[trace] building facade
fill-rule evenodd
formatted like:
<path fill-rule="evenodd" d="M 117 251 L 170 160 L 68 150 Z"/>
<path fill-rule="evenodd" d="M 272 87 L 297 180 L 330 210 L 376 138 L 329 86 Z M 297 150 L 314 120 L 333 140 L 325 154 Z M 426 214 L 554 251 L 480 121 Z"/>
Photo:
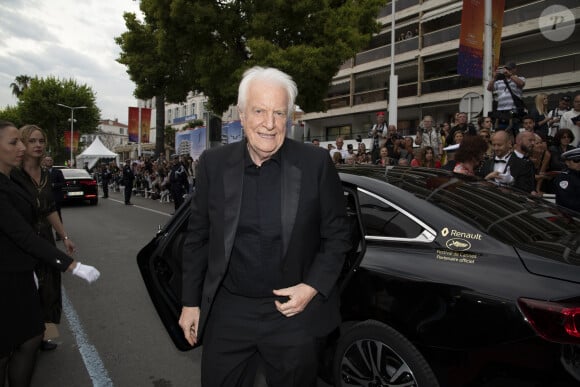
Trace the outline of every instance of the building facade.
<path fill-rule="evenodd" d="M 189 122 L 200 119 L 203 120 L 206 126 L 209 119 L 209 113 L 207 107 L 208 98 L 201 93 L 190 91 L 187 96 L 185 102 L 177 103 L 165 103 L 165 119 L 166 125 L 171 126 L 174 130 L 179 130 L 185 127 Z"/>
<path fill-rule="evenodd" d="M 114 151 L 116 147 L 128 144 L 128 125 L 120 122 L 115 118 L 114 120 L 108 119 L 100 120 L 97 126 L 97 130 L 93 133 L 81 135 L 80 142 L 80 148 L 79 152 L 91 145 L 97 136 L 99 137 L 101 141 L 109 150 Z"/>
<path fill-rule="evenodd" d="M 462 9 L 462 1 L 450 0 L 395 0 L 395 73 L 398 77 L 397 125 L 403 135 L 413 135 L 423 115 L 432 115 L 437 123 L 448 122 L 459 109 L 459 102 L 468 92 L 483 95 L 485 86 L 482 80 L 462 77 L 457 74 L 457 62 Z M 580 91 L 580 3 L 576 0 L 505 0 L 501 53 L 499 63 L 515 62 L 518 66 L 518 74 L 526 78 L 524 98 L 528 106 L 533 106 L 533 97 L 542 92 L 549 94 L 549 108 L 555 107 L 561 95 L 573 95 Z M 330 141 L 340 135 L 350 140 L 359 135 L 365 137 L 375 121 L 375 112 L 388 110 L 391 45 L 392 4 L 390 2 L 380 10 L 378 19 L 382 26 L 381 32 L 375 35 L 367 49 L 342 65 L 333 80 L 326 99 L 327 112 L 307 113 L 304 117 L 304 141 L 314 138 Z M 574 29 L 571 35 L 560 41 L 546 34 L 541 27 L 546 9 L 554 4 L 567 9 L 573 16 Z"/>

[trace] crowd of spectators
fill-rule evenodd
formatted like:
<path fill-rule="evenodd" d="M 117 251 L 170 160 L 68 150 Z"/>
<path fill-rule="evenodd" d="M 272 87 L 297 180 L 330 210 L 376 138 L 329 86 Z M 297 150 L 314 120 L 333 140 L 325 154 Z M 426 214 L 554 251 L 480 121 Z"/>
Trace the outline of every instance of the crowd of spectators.
<path fill-rule="evenodd" d="M 519 126 L 506 131 L 505 128 L 494 128 L 495 119 L 491 117 L 478 117 L 477 126 L 469 122 L 466 112 L 459 112 L 455 114 L 452 122 L 435 123 L 432 117 L 428 115 L 423 118 L 414 136 L 401 136 L 395 125 L 387 125 L 384 121 L 384 112 L 376 113 L 377 123 L 373 125 L 369 135 L 372 149 L 368 149 L 364 141 L 357 140 L 358 147 L 350 143 L 344 150 L 344 137 L 337 137 L 335 145 L 329 144 L 329 153 L 335 164 L 373 164 L 382 166 L 397 165 L 409 165 L 413 167 L 445 168 L 455 172 L 476 175 L 499 184 L 510 185 L 522 183 L 519 187 L 533 194 L 553 193 L 552 178 L 567 167 L 561 157 L 562 153 L 574 149 L 578 141 L 578 135 L 580 128 L 580 95 L 576 95 L 573 100 L 568 96 L 561 96 L 557 106 L 549 108 L 547 94 L 541 93 L 535 97 L 535 107 L 530 109 L 529 114 L 519 119 Z M 493 164 L 498 155 L 509 158 L 512 154 L 523 162 L 513 162 L 501 165 L 490 165 L 490 170 L 484 174 L 481 167 L 487 162 Z M 528 176 L 515 178 L 511 175 L 514 168 Z M 314 139 L 313 144 L 319 146 L 319 139 Z M 495 134 L 505 132 L 502 136 Z"/>
<path fill-rule="evenodd" d="M 184 156 L 174 155 L 170 161 L 164 158 L 152 159 L 147 156 L 130 161 L 130 165 L 135 178 L 131 189 L 133 195 L 138 195 L 163 202 L 181 203 L 182 198 L 175 198 L 180 193 L 189 194 L 195 185 L 195 171 L 197 163 L 191 156 Z M 121 188 L 125 189 L 121 169 L 114 160 L 108 163 L 101 163 L 91 171 L 97 178 L 102 185 L 106 184 L 111 191 L 119 192 Z"/>

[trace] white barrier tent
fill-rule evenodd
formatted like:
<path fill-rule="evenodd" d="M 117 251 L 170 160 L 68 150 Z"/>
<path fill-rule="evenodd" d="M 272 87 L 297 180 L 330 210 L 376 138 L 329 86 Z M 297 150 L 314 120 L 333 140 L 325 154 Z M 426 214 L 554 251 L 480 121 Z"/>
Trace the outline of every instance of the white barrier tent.
<path fill-rule="evenodd" d="M 119 157 L 117 153 L 113 152 L 106 147 L 97 136 L 88 148 L 87 148 L 80 154 L 76 157 L 76 161 L 77 167 L 81 168 L 86 161 L 88 164 L 88 168 L 90 169 L 94 167 L 100 159 L 109 159 L 114 158 L 118 166 L 119 164 Z"/>

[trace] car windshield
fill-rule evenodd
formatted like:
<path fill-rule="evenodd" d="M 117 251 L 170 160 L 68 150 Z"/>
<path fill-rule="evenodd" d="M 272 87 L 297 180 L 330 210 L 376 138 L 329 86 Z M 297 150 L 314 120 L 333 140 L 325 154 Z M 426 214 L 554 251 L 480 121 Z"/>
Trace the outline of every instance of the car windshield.
<path fill-rule="evenodd" d="M 65 178 L 92 178 L 91 176 L 86 170 L 82 169 L 62 169 L 63 174 Z"/>
<path fill-rule="evenodd" d="M 385 181 L 427 201 L 499 240 L 518 248 L 564 261 L 580 260 L 580 226 L 578 214 L 566 211 L 540 198 L 536 198 L 477 179 L 459 177 L 455 175 L 423 168 L 405 168 L 393 167 L 385 173 L 385 169 L 370 171 L 371 176 Z"/>

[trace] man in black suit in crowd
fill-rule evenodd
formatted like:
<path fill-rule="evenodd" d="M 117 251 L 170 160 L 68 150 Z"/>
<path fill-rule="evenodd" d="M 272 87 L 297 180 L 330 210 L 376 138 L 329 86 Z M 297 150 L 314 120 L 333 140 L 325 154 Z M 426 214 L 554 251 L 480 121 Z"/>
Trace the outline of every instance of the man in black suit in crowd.
<path fill-rule="evenodd" d="M 517 188 L 528 193 L 533 193 L 535 188 L 535 180 L 534 167 L 531 161 L 518 157 L 513 151 L 513 138 L 510 132 L 504 130 L 495 132 L 492 136 L 492 145 L 494 152 L 494 157 L 486 160 L 478 172 L 478 175 L 499 185 Z"/>
<path fill-rule="evenodd" d="M 133 205 L 130 201 L 132 193 L 133 186 L 133 182 L 135 179 L 135 175 L 132 168 L 130 159 L 126 159 L 125 164 L 122 170 L 122 179 L 124 186 L 124 199 L 125 205 Z"/>
<path fill-rule="evenodd" d="M 55 208 L 62 224 L 61 208 L 63 197 L 62 189 L 65 184 L 65 179 L 63 174 L 61 170 L 53 167 L 54 162 L 51 156 L 46 156 L 43 161 L 44 166 L 49 172 L 50 177 L 51 181 L 52 191 L 55 204 Z M 61 240 L 61 237 L 55 231 L 55 240 Z"/>
<path fill-rule="evenodd" d="M 296 85 L 288 75 L 276 69 L 256 67 L 246 71 L 239 87 L 238 107 L 245 134 L 243 141 L 205 151 L 199 159 L 196 189 L 193 197 L 187 237 L 183 249 L 183 274 L 182 311 L 179 323 L 189 344 L 203 343 L 201 380 L 203 386 L 253 386 L 256 370 L 261 363 L 267 382 L 270 386 L 315 386 L 317 377 L 317 352 L 319 340 L 339 325 L 340 317 L 336 283 L 350 245 L 343 192 L 337 173 L 325 150 L 285 138 L 297 91 Z"/>

